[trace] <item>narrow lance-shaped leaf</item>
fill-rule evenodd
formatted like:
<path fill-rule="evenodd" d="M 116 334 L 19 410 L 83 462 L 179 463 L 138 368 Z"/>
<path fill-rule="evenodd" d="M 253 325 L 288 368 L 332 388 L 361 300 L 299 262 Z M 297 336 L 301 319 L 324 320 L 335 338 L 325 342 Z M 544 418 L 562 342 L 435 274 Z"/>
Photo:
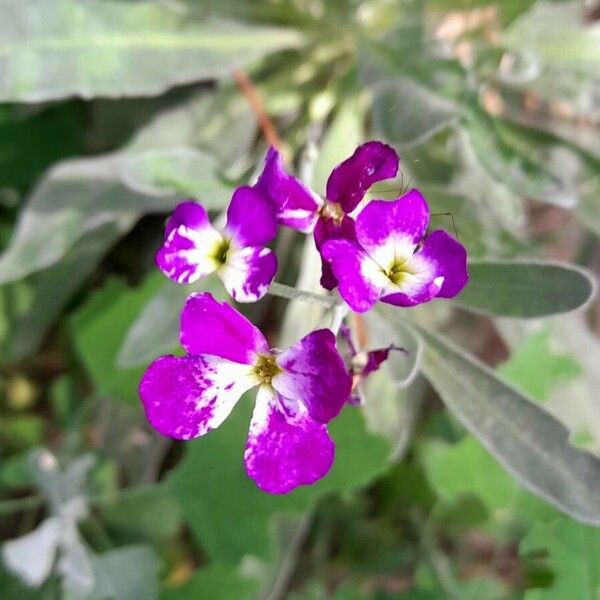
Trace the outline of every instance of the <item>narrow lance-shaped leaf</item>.
<path fill-rule="evenodd" d="M 469 262 L 469 283 L 454 302 L 465 309 L 492 315 L 520 318 L 537 318 L 560 313 L 570 312 L 583 306 L 594 296 L 596 288 L 595 281 L 589 273 L 581 268 L 570 264 L 535 261 L 506 261 L 478 260 Z"/>
<path fill-rule="evenodd" d="M 299 34 L 289 30 L 245 25 L 211 18 L 203 19 L 203 14 L 188 2 L 149 0 L 132 3 L 107 0 L 28 0 L 3 0 L 0 24 L 0 65 L 3 75 L 0 81 L 0 100 L 15 102 L 37 102 L 76 95 L 88 98 L 100 96 L 115 97 L 158 94 L 172 86 L 205 79 L 213 79 L 229 74 L 232 69 L 249 63 L 272 51 L 299 44 Z"/>
<path fill-rule="evenodd" d="M 500 379 L 493 371 L 446 340 L 422 327 L 416 326 L 426 344 L 423 362 L 423 371 L 448 407 L 502 465 L 524 486 L 560 510 L 580 521 L 592 524 L 600 524 L 600 459 L 569 445 L 567 429 L 530 399 Z"/>

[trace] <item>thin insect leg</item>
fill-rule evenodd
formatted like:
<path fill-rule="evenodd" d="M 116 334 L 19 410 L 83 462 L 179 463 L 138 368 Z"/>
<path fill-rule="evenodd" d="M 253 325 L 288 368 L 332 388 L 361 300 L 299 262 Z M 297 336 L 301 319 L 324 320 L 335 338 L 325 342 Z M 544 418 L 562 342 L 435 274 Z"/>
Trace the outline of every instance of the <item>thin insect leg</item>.
<path fill-rule="evenodd" d="M 436 213 L 431 213 L 430 217 L 443 216 L 448 216 L 451 218 L 454 234 L 458 242 L 459 241 L 460 243 L 460 240 L 456 226 L 453 213 L 451 212 L 440 212 Z"/>

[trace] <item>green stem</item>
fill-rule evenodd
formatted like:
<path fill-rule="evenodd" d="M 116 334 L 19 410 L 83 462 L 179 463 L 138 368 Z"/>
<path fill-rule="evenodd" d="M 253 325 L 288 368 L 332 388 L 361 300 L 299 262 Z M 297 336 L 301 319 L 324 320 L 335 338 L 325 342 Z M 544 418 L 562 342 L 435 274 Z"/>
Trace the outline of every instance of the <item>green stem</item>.
<path fill-rule="evenodd" d="M 287 299 L 318 303 L 328 307 L 333 307 L 338 303 L 336 297 L 324 294 L 320 294 L 302 290 L 274 281 L 271 284 L 269 288 L 269 294 Z"/>

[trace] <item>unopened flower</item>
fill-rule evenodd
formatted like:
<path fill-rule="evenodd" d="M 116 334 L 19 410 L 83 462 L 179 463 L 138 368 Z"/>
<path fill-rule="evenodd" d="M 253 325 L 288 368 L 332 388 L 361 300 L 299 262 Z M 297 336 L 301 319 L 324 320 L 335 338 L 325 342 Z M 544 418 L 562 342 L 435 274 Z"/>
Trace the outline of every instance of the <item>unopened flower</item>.
<path fill-rule="evenodd" d="M 359 146 L 353 155 L 334 168 L 327 182 L 325 200 L 296 178 L 285 171 L 280 154 L 272 147 L 268 150 L 264 169 L 254 188 L 264 196 L 270 199 L 277 208 L 277 218 L 279 223 L 306 233 L 314 232 L 316 247 L 320 251 L 326 240 L 342 238 L 351 240 L 355 238 L 353 214 L 369 188 L 378 181 L 394 178 L 398 172 L 399 159 L 392 147 L 380 142 L 372 141 Z M 338 284 L 329 264 L 323 261 L 321 285 L 328 289 L 332 289 Z"/>
<path fill-rule="evenodd" d="M 149 421 L 159 433 L 178 439 L 187 440 L 201 436 L 218 427 L 228 416 L 242 394 L 254 386 L 259 387 L 244 454 L 245 470 L 261 489 L 271 493 L 286 493 L 301 485 L 314 483 L 329 471 L 334 457 L 334 443 L 328 434 L 326 424 L 338 414 L 350 394 L 351 378 L 336 347 L 334 334 L 328 329 L 313 331 L 286 351 L 279 353 L 271 351 L 264 336 L 255 326 L 228 304 L 218 302 L 208 293 L 191 294 L 184 307 L 181 318 L 181 343 L 187 353 L 185 357 L 161 356 L 149 366 L 140 383 L 140 395 Z"/>
<path fill-rule="evenodd" d="M 236 188 L 227 212 L 227 222 L 223 230 L 219 231 L 211 225 L 206 210 L 197 202 L 187 201 L 178 205 L 167 223 L 164 242 L 156 256 L 156 264 L 162 272 L 177 283 L 189 284 L 216 271 L 230 295 L 239 302 L 255 302 L 265 295 L 277 269 L 276 255 L 266 245 L 275 237 L 277 228 L 275 210 L 271 203 L 248 186 Z"/>
<path fill-rule="evenodd" d="M 373 200 L 359 214 L 356 220 L 356 240 L 329 240 L 322 245 L 321 254 L 330 264 L 339 283 L 339 293 L 355 312 L 366 312 L 379 300 L 390 304 L 407 307 L 426 302 L 437 297 L 453 298 L 463 289 L 468 280 L 466 249 L 445 231 L 437 230 L 426 236 L 429 220 L 428 204 L 418 190 L 414 189 L 395 201 Z"/>

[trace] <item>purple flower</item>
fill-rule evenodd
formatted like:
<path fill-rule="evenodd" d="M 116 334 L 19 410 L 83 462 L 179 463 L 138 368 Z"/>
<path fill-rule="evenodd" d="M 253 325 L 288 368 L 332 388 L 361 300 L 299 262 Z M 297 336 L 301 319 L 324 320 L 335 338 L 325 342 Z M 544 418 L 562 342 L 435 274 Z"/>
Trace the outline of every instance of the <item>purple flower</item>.
<path fill-rule="evenodd" d="M 373 200 L 361 211 L 356 220 L 356 241 L 342 239 L 325 241 L 321 250 L 322 257 L 329 262 L 339 283 L 339 293 L 355 312 L 366 312 L 379 300 L 399 306 L 413 306 L 438 297 L 453 298 L 463 289 L 468 280 L 466 250 L 460 243 L 444 231 L 438 230 L 425 237 L 429 221 L 429 211 L 427 203 L 418 190 L 414 189 L 395 201 Z"/>
<path fill-rule="evenodd" d="M 214 272 L 218 274 L 230 295 L 239 302 L 255 302 L 265 295 L 277 269 L 276 255 L 266 245 L 275 237 L 277 228 L 276 215 L 272 203 L 261 196 L 251 187 L 236 188 L 227 212 L 227 223 L 221 232 L 211 225 L 206 211 L 201 204 L 189 200 L 178 205 L 167 223 L 164 241 L 156 256 L 156 264 L 163 273 L 178 283 L 191 283 Z"/>
<path fill-rule="evenodd" d="M 276 207 L 278 222 L 282 224 L 306 233 L 314 232 L 316 246 L 320 251 L 326 240 L 339 238 L 351 240 L 355 239 L 353 213 L 370 187 L 378 181 L 394 178 L 398 172 L 399 159 L 395 151 L 388 145 L 376 141 L 372 141 L 359 146 L 353 155 L 334 168 L 327 182 L 325 201 L 308 187 L 284 170 L 280 154 L 272 147 L 268 150 L 264 169 L 254 188 L 265 197 L 270 199 Z M 333 289 L 338 283 L 328 263 L 323 261 L 321 283 L 326 289 Z"/>
<path fill-rule="evenodd" d="M 218 302 L 208 292 L 189 295 L 182 313 L 180 339 L 187 355 L 183 357 L 161 356 L 147 368 L 140 385 L 140 394 L 148 419 L 154 428 L 163 435 L 185 440 L 201 436 L 218 427 L 227 417 L 242 394 L 254 386 L 259 387 L 244 454 L 246 472 L 262 490 L 272 493 L 287 493 L 298 486 L 315 482 L 329 472 L 334 456 L 334 443 L 328 434 L 326 424 L 338 414 L 350 394 L 351 378 L 336 348 L 334 333 L 326 329 L 314 331 L 287 350 L 277 354 L 271 351 L 263 334 L 251 323 L 228 304 Z"/>

